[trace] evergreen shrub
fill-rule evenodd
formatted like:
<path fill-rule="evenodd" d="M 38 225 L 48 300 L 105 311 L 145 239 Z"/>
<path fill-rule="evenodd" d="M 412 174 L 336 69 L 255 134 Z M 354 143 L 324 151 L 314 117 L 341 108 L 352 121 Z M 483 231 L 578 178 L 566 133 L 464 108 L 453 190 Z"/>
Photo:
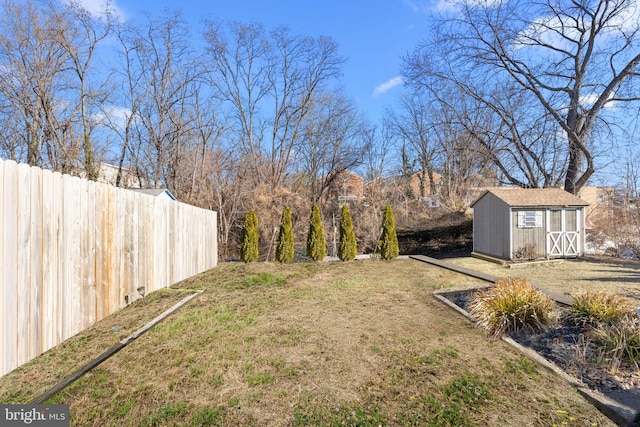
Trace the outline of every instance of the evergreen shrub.
<path fill-rule="evenodd" d="M 282 215 L 276 250 L 276 260 L 281 263 L 291 262 L 294 258 L 294 242 L 291 211 L 290 207 L 286 207 Z"/>
<path fill-rule="evenodd" d="M 251 210 L 245 215 L 245 219 L 241 234 L 241 260 L 246 263 L 250 262 L 254 262 L 258 260 L 259 254 L 258 244 L 259 242 L 258 219 L 256 213 Z"/>
<path fill-rule="evenodd" d="M 340 260 L 345 261 L 355 259 L 357 254 L 357 243 L 350 212 L 346 203 L 344 204 L 341 211 L 340 222 L 338 256 Z"/>
<path fill-rule="evenodd" d="M 319 208 L 317 204 L 314 204 L 312 210 L 310 221 L 309 230 L 307 236 L 306 249 L 307 247 L 307 255 L 315 261 L 322 261 L 326 255 L 326 242 Z"/>

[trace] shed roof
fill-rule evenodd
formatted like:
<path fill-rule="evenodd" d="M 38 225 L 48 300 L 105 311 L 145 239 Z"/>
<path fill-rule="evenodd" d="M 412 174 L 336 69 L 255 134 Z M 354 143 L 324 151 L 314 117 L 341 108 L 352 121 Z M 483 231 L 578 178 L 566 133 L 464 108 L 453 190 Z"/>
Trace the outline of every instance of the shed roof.
<path fill-rule="evenodd" d="M 588 206 L 588 203 L 576 196 L 560 188 L 536 188 L 532 189 L 514 188 L 497 187 L 488 189 L 481 194 L 471 205 L 472 207 L 481 199 L 490 193 L 511 207 L 571 207 Z"/>

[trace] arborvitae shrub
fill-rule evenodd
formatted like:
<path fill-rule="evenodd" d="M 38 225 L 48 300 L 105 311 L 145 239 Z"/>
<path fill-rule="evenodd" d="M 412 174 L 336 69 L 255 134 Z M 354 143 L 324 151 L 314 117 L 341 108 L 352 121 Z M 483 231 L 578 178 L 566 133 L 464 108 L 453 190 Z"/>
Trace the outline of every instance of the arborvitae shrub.
<path fill-rule="evenodd" d="M 315 261 L 322 261 L 326 255 L 326 245 L 319 207 L 314 203 L 312 210 L 306 244 L 307 254 L 310 257 Z"/>
<path fill-rule="evenodd" d="M 339 234 L 339 241 L 338 256 L 342 261 L 353 260 L 357 254 L 357 247 L 356 238 L 348 205 L 344 204 L 341 211 Z"/>
<path fill-rule="evenodd" d="M 256 213 L 254 211 L 250 211 L 246 214 L 243 227 L 241 233 L 241 240 L 242 244 L 241 249 L 241 260 L 247 263 L 257 261 L 259 256 L 258 244 L 259 240 L 258 221 Z"/>
<path fill-rule="evenodd" d="M 285 263 L 293 260 L 294 256 L 294 244 L 291 209 L 287 206 L 282 215 L 276 250 L 276 260 L 281 263 Z"/>
<path fill-rule="evenodd" d="M 382 232 L 376 251 L 380 256 L 381 258 L 386 260 L 398 257 L 399 253 L 399 249 L 395 225 L 395 221 L 393 211 L 391 205 L 387 203 L 384 213 L 382 227 Z"/>

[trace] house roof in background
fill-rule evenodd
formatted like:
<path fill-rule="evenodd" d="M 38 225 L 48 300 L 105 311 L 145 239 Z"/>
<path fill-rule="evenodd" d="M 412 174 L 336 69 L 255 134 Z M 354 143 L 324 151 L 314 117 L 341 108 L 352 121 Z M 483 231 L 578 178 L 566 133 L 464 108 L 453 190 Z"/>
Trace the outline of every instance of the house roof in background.
<path fill-rule="evenodd" d="M 133 191 L 139 192 L 154 196 L 155 197 L 162 195 L 164 192 L 171 200 L 176 200 L 176 199 L 168 189 L 130 189 Z"/>
<path fill-rule="evenodd" d="M 565 207 L 573 206 L 577 207 L 590 205 L 589 203 L 570 193 L 560 188 L 541 188 L 529 189 L 502 187 L 490 188 L 483 192 L 471 205 L 472 207 L 481 199 L 489 193 L 501 200 L 511 207 L 545 207 L 549 206 L 558 207 Z"/>

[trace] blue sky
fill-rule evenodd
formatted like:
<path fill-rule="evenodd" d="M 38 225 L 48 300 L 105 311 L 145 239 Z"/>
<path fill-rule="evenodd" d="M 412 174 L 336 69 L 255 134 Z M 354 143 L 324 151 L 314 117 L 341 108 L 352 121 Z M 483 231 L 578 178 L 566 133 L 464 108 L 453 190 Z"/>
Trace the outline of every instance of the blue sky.
<path fill-rule="evenodd" d="M 448 0 L 219 0 L 183 0 L 179 2 L 172 0 L 75 0 L 88 10 L 99 14 L 107 1 L 122 19 L 136 22 L 146 10 L 159 16 L 165 9 L 182 10 L 185 18 L 192 23 L 194 34 L 198 34 L 203 19 L 210 18 L 228 21 L 257 22 L 271 28 L 286 24 L 295 34 L 315 36 L 330 36 L 338 43 L 341 55 L 347 58 L 342 82 L 346 95 L 353 99 L 372 122 L 376 122 L 381 116 L 385 108 L 393 108 L 404 89 L 400 75 L 401 57 L 415 48 L 423 39 L 427 38 L 430 16 L 438 10 L 443 11 L 448 10 Z M 598 161 L 600 166 L 610 169 L 612 160 L 601 154 Z M 597 175 L 607 177 L 600 169 Z"/>
<path fill-rule="evenodd" d="M 416 0 L 371 0 L 367 1 L 331 0 L 318 1 L 302 0 L 216 0 L 212 1 L 188 0 L 177 2 L 170 0 L 112 0 L 111 4 L 125 20 L 134 20 L 145 10 L 159 15 L 164 9 L 181 9 L 186 19 L 193 23 L 193 28 L 199 28 L 202 19 L 211 18 L 229 21 L 258 22 L 270 28 L 286 24 L 294 33 L 313 36 L 330 36 L 338 43 L 341 55 L 348 59 L 344 67 L 343 85 L 346 93 L 372 121 L 376 121 L 386 107 L 392 106 L 403 89 L 399 74 L 402 56 L 411 50 L 426 36 L 428 17 L 434 3 Z M 80 0 L 88 10 L 97 10 L 105 0 Z"/>

